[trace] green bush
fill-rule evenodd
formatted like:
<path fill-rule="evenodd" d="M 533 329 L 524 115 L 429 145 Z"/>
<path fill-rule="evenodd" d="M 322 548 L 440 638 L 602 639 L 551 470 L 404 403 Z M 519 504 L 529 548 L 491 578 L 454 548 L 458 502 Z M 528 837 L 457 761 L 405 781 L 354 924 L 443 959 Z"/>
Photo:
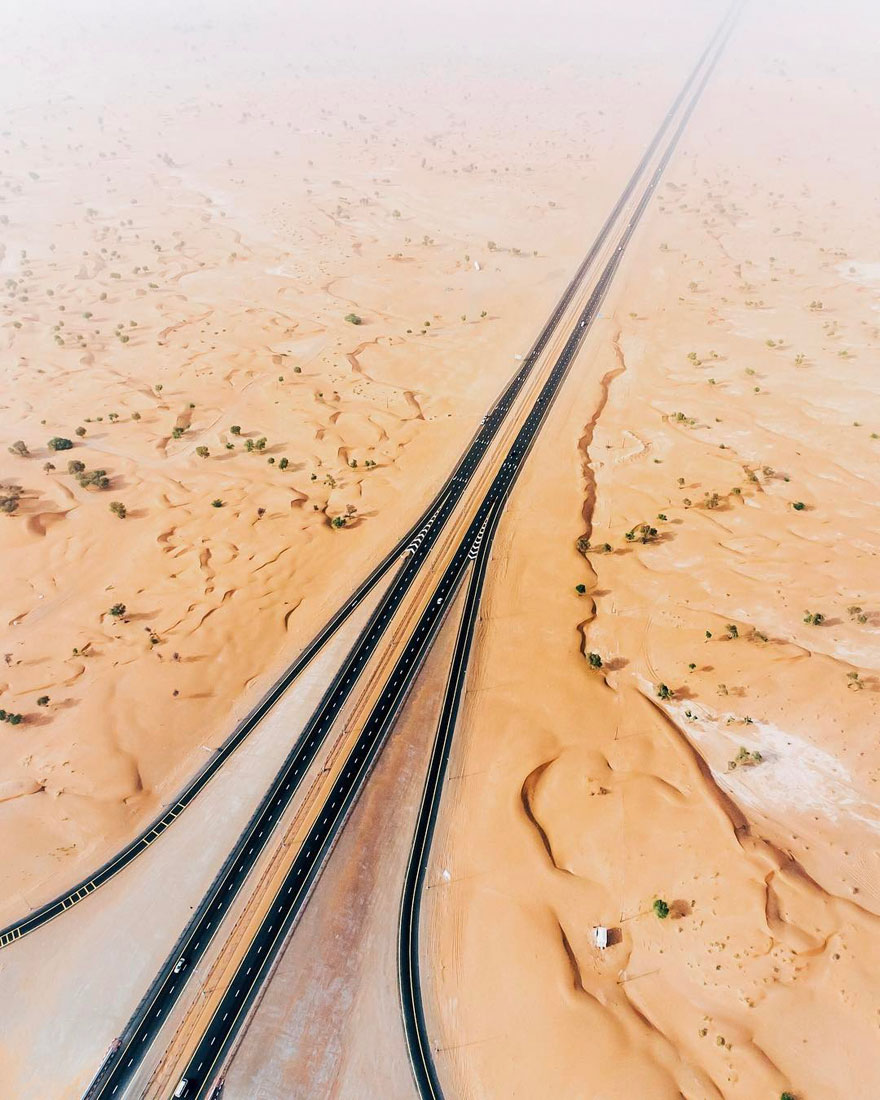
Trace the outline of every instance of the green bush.
<path fill-rule="evenodd" d="M 109 612 L 110 615 L 116 618 L 122 618 L 126 613 L 126 605 L 122 603 L 116 603 L 110 607 Z"/>
<path fill-rule="evenodd" d="M 104 490 L 110 487 L 110 480 L 104 469 L 97 469 L 93 471 L 83 471 L 78 474 L 77 480 L 82 487 L 87 488 L 96 488 L 100 490 Z"/>
<path fill-rule="evenodd" d="M 665 919 L 669 916 L 670 908 L 667 902 L 662 899 L 658 898 L 654 900 L 652 907 L 654 914 L 660 919 Z"/>
<path fill-rule="evenodd" d="M 48 441 L 48 446 L 50 450 L 59 451 L 70 449 L 73 447 L 73 442 L 67 438 L 61 437 L 54 437 Z"/>
<path fill-rule="evenodd" d="M 603 662 L 601 656 L 593 651 L 588 654 L 588 659 L 590 667 L 594 669 L 601 669 L 603 666 Z"/>
<path fill-rule="evenodd" d="M 349 313 L 351 314 L 346 315 L 344 319 L 347 322 L 354 325 L 362 325 L 362 318 L 357 315 L 353 313 Z"/>

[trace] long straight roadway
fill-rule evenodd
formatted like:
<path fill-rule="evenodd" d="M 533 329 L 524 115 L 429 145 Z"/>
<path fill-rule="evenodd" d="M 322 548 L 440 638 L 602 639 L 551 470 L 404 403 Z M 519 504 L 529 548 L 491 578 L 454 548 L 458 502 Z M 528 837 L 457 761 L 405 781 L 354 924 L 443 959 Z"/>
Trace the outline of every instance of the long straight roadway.
<path fill-rule="evenodd" d="M 237 1030 L 258 994 L 261 983 L 297 917 L 385 739 L 443 619 L 446 610 L 471 561 L 477 560 L 476 576 L 483 578 L 496 522 L 535 439 L 606 294 L 628 244 L 729 36 L 739 5 L 733 5 L 685 86 L 685 91 L 698 81 L 664 150 L 588 300 L 468 528 L 395 665 L 314 825 L 300 848 L 265 917 L 237 967 L 182 1075 L 187 1080 L 186 1097 L 206 1096 Z M 470 646 L 469 633 L 462 648 L 456 650 L 450 681 L 452 685 L 462 682 Z M 440 1095 L 435 1084 L 427 1092 L 415 1072 L 422 1095 Z M 432 762 L 432 770 L 439 769 L 443 753 Z M 676 113 L 684 97 L 679 96 L 672 113 Z M 438 776 L 429 771 L 429 783 Z"/>
<path fill-rule="evenodd" d="M 409 556 L 270 787 L 235 846 L 124 1031 L 118 1048 L 111 1052 L 87 1092 L 88 1097 L 118 1095 L 167 1017 L 168 1011 L 182 991 L 186 978 L 174 973 L 175 961 L 185 956 L 189 968 L 204 954 L 222 920 L 295 792 L 382 635 L 490 447 L 555 330 L 603 248 L 688 91 L 699 70 L 695 69 L 670 109 L 596 239 L 522 365 L 486 417 L 460 463 L 435 502 L 436 506 L 408 544 Z"/>

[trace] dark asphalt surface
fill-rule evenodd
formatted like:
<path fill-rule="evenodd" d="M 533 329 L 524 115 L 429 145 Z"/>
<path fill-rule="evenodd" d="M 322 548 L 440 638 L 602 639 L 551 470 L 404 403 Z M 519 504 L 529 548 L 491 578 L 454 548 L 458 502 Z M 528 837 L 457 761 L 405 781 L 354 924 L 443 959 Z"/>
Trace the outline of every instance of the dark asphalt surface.
<path fill-rule="evenodd" d="M 563 294 L 527 357 L 487 416 L 471 444 L 419 528 L 415 528 L 375 570 L 249 716 L 205 770 L 191 786 L 196 788 L 186 800 L 179 799 L 159 823 L 75 892 L 78 901 L 138 855 L 172 822 L 266 713 L 321 646 L 404 550 L 410 550 L 394 581 L 343 664 L 235 846 L 123 1032 L 119 1048 L 108 1056 L 85 1095 L 86 1099 L 120 1096 L 183 988 L 188 972 L 176 976 L 172 971 L 177 958 L 187 958 L 187 972 L 201 959 L 220 923 L 321 746 L 359 676 L 478 467 L 605 241 L 638 179 L 634 176 Z M 5 932 L 12 939 L 63 912 L 72 902 L 60 898 Z"/>
<path fill-rule="evenodd" d="M 298 853 L 285 880 L 225 992 L 183 1075 L 189 1081 L 186 1097 L 204 1096 L 285 940 L 298 917 L 442 623 L 444 615 L 472 560 L 476 564 L 456 645 L 441 722 L 441 731 L 429 767 L 426 784 L 429 830 L 420 816 L 414 851 L 419 851 L 416 864 L 422 877 L 450 744 L 468 661 L 481 590 L 495 530 L 505 502 L 614 277 L 625 250 L 686 125 L 726 40 L 705 67 L 701 61 L 688 86 L 703 68 L 701 79 L 598 281 L 530 411 L 386 683 L 354 746 L 320 816 Z M 406 1032 L 415 1036 L 418 1056 L 412 1061 L 421 1095 L 441 1096 L 424 1030 L 418 991 L 417 893 L 407 881 L 401 925 L 400 958 L 406 969 L 401 975 L 401 991 L 410 990 L 403 1003 Z"/>
<path fill-rule="evenodd" d="M 186 1097 L 205 1096 L 215 1070 L 234 1038 L 235 1030 L 258 993 L 259 986 L 304 903 L 441 624 L 447 606 L 473 557 L 477 559 L 476 575 L 484 574 L 494 529 L 501 508 L 613 278 L 622 255 L 717 58 L 716 53 L 626 227 L 619 242 L 555 364 L 387 682 L 319 818 L 297 856 L 287 878 L 223 998 L 184 1074 L 190 1082 Z M 113 1097 L 123 1090 L 178 997 L 191 967 L 199 961 L 238 891 L 266 844 L 358 677 L 440 533 L 567 306 L 602 246 L 695 76 L 695 71 L 655 138 L 597 240 L 523 364 L 489 415 L 436 503 L 434 511 L 409 544 L 409 556 L 304 730 L 251 820 L 126 1029 L 119 1049 L 109 1056 L 86 1097 Z M 469 643 L 452 672 L 464 676 Z M 180 976 L 172 973 L 175 960 L 183 955 L 188 967 Z"/>

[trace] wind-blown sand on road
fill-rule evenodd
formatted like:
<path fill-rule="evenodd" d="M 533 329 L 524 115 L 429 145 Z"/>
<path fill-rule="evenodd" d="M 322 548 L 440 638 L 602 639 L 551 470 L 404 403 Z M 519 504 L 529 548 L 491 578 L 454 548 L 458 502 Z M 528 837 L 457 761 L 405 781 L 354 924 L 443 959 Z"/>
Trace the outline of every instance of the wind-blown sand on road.
<path fill-rule="evenodd" d="M 778 1097 L 785 1089 L 803 1100 L 880 1094 L 877 1057 L 880 942 L 878 690 L 878 527 L 874 487 L 880 443 L 877 298 L 876 144 L 862 139 L 876 127 L 877 78 L 847 30 L 831 58 L 816 45 L 823 22 L 808 11 L 787 23 L 785 41 L 767 14 L 750 9 L 666 179 L 603 320 L 534 453 L 499 533 L 466 712 L 450 771 L 468 778 L 448 786 L 444 825 L 434 854 L 429 971 L 436 977 L 429 1004 L 441 1071 L 450 1094 L 474 1097 Z M 602 954 L 592 946 L 591 927 L 614 928 L 612 945 Z M 663 920 L 652 909 L 658 898 L 671 908 Z"/>

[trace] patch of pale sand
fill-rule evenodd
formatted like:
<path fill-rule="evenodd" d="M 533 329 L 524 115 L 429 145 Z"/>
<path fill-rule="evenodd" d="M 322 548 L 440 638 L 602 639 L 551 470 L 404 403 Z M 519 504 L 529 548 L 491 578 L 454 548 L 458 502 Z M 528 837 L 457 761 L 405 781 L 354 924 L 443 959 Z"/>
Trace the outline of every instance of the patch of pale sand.
<path fill-rule="evenodd" d="M 880 805 L 859 788 L 850 770 L 833 755 L 770 723 L 751 720 L 744 726 L 740 716 L 722 712 L 714 714 L 700 710 L 698 722 L 691 722 L 686 703 L 667 708 L 686 735 L 700 746 L 701 754 L 710 764 L 716 782 L 740 803 L 791 822 L 793 816 L 817 811 L 832 824 L 853 823 L 863 824 L 870 833 L 880 830 Z M 734 768 L 728 766 L 741 746 L 750 752 L 759 752 L 766 767 L 751 766 Z M 644 682 L 643 688 L 650 693 L 654 686 Z M 733 723 L 739 728 L 735 734 L 729 730 Z M 861 844 L 869 843 L 867 836 Z"/>
<path fill-rule="evenodd" d="M 868 286 L 872 286 L 880 281 L 880 262 L 851 260 L 845 263 L 841 263 L 837 267 L 838 272 L 845 278 Z"/>
<path fill-rule="evenodd" d="M 226 1071 L 224 1096 L 246 1100 L 269 1100 L 276 1097 L 411 1098 L 415 1093 L 400 1017 L 396 940 L 402 882 L 463 599 L 460 593 L 375 767 L 367 787 L 351 815 L 292 938 L 288 941 Z"/>
<path fill-rule="evenodd" d="M 756 1097 L 880 1093 L 876 1058 L 879 864 L 877 852 L 878 715 L 876 565 L 880 541 L 872 495 L 878 380 L 870 369 L 880 337 L 863 290 L 838 270 L 877 227 L 869 183 L 880 166 L 858 135 L 876 122 L 876 97 L 816 74 L 820 12 L 808 5 L 781 41 L 768 9 L 750 9 L 667 177 L 577 372 L 587 379 L 552 415 L 502 523 L 453 771 L 470 778 L 448 787 L 431 882 L 448 869 L 452 882 L 431 891 L 432 986 L 427 997 L 445 1087 L 460 1095 Z M 847 38 L 842 64 L 874 90 L 876 78 L 854 38 Z M 727 760 L 766 737 L 767 762 L 727 773 Z M 601 922 L 618 930 L 620 939 L 601 955 L 591 946 L 590 927 Z M 844 183 L 832 167 L 835 156 L 852 146 L 858 161 Z M 642 522 L 659 528 L 655 543 L 627 542 L 623 534 Z M 696 740 L 687 711 L 724 717 Z M 663 683 L 674 692 L 675 722 L 656 693 Z M 671 904 L 671 918 L 659 921 L 650 909 L 658 896 Z M 598 549 L 578 558 L 574 543 L 582 535 Z M 603 671 L 590 672 L 581 652 L 600 655 Z M 632 433 L 645 441 L 647 453 L 633 457 Z"/>

